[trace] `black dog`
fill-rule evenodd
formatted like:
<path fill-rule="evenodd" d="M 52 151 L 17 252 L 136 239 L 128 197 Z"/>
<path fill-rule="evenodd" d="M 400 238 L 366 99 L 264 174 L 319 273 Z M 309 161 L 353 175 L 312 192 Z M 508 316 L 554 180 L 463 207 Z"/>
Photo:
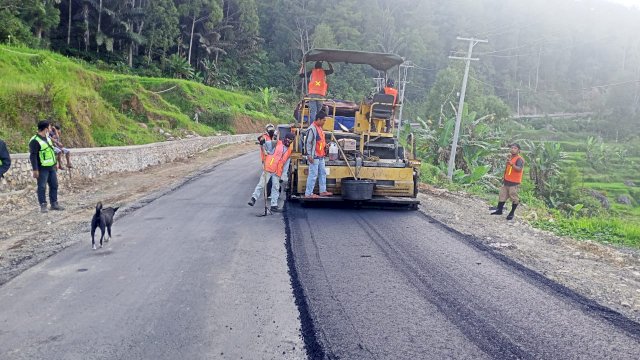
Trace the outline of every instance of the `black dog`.
<path fill-rule="evenodd" d="M 113 218 L 115 214 L 119 207 L 112 208 L 112 207 L 102 209 L 102 203 L 98 202 L 96 206 L 96 211 L 92 219 L 91 225 L 92 247 L 94 251 L 96 249 L 95 240 L 95 232 L 98 227 L 101 229 L 100 247 L 101 249 L 103 246 L 103 240 L 105 232 L 105 226 L 108 233 L 107 242 L 111 237 L 111 227 L 113 223 Z"/>

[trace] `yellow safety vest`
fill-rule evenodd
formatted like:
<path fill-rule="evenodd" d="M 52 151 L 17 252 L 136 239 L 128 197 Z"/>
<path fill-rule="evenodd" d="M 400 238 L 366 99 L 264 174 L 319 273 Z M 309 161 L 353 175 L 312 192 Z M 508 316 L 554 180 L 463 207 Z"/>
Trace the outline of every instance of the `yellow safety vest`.
<path fill-rule="evenodd" d="M 40 148 L 39 155 L 40 165 L 44 167 L 50 167 L 56 165 L 56 157 L 52 142 L 48 137 L 46 142 L 36 135 L 34 135 L 30 141 L 35 140 L 39 142 Z"/>

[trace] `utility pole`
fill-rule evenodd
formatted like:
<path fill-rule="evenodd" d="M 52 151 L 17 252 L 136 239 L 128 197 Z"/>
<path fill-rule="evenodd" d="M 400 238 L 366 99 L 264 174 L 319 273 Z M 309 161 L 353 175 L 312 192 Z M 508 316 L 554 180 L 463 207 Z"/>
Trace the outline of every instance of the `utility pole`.
<path fill-rule="evenodd" d="M 480 59 L 471 57 L 474 46 L 479 43 L 487 43 L 489 40 L 481 40 L 473 38 L 469 38 L 457 37 L 457 40 L 469 42 L 468 52 L 467 57 L 459 57 L 449 56 L 450 59 L 465 60 L 466 64 L 460 96 L 458 107 L 456 114 L 456 120 L 453 141 L 448 166 L 448 178 L 451 182 L 455 165 L 455 159 L 460 128 L 465 96 L 469 70 L 471 61 L 477 61 Z"/>

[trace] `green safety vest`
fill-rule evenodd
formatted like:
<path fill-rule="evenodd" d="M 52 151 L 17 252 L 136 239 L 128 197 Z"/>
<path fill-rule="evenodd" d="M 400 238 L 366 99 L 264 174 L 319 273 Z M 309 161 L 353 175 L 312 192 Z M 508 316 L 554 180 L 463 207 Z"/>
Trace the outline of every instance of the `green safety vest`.
<path fill-rule="evenodd" d="M 54 151 L 52 142 L 49 137 L 46 142 L 36 135 L 34 135 L 30 141 L 35 140 L 39 142 L 40 147 L 39 156 L 40 161 L 40 165 L 44 167 L 50 167 L 56 165 L 56 156 Z"/>

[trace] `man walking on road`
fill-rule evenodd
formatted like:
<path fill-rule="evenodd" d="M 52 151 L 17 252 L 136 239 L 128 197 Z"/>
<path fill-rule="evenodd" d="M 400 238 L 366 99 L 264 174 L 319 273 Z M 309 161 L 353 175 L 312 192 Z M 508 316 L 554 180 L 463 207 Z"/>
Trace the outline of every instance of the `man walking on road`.
<path fill-rule="evenodd" d="M 510 145 L 510 154 L 508 157 L 503 179 L 503 185 L 500 190 L 498 208 L 490 215 L 502 215 L 504 206 L 507 200 L 510 199 L 512 203 L 512 208 L 506 218 L 508 220 L 512 220 L 516 209 L 519 203 L 518 192 L 522 179 L 524 164 L 524 159 L 519 154 L 521 149 L 519 144 L 515 143 Z"/>
<path fill-rule="evenodd" d="M 306 198 L 317 198 L 323 196 L 331 196 L 334 194 L 326 190 L 326 172 L 325 165 L 326 143 L 325 135 L 322 127 L 324 126 L 326 114 L 322 110 L 317 113 L 315 120 L 312 125 L 308 127 L 305 145 L 309 170 L 309 172 L 306 184 L 305 195 Z M 317 177 L 319 180 L 319 196 L 313 193 Z"/>
<path fill-rule="evenodd" d="M 58 185 L 56 170 L 56 156 L 52 141 L 48 136 L 50 122 L 42 120 L 38 124 L 38 133 L 31 138 L 29 143 L 30 155 L 30 160 L 32 167 L 33 177 L 37 179 L 37 194 L 41 212 L 47 213 L 46 189 L 47 183 L 49 187 L 49 198 L 52 210 L 65 210 L 58 203 L 57 195 Z"/>
<path fill-rule="evenodd" d="M 0 180 L 9 169 L 11 165 L 11 159 L 6 145 L 4 141 L 0 139 Z"/>
<path fill-rule="evenodd" d="M 253 206 L 263 192 L 266 183 L 271 179 L 271 205 L 270 210 L 273 212 L 279 212 L 278 203 L 280 188 L 280 179 L 287 176 L 290 162 L 290 158 L 293 148 L 291 145 L 296 137 L 291 133 L 287 133 L 283 140 L 266 141 L 262 137 L 261 144 L 265 152 L 264 169 L 259 182 L 256 186 L 248 205 Z"/>
<path fill-rule="evenodd" d="M 328 84 L 325 77 L 328 75 L 333 74 L 334 70 L 331 63 L 328 63 L 330 69 L 326 70 L 323 69 L 321 60 L 315 63 L 314 69 L 310 71 L 306 74 L 309 79 L 308 88 L 308 98 L 323 99 L 327 96 Z M 315 119 L 316 115 L 322 108 L 323 100 L 309 100 L 309 122 Z M 304 63 L 300 70 L 300 77 L 304 77 Z"/>

